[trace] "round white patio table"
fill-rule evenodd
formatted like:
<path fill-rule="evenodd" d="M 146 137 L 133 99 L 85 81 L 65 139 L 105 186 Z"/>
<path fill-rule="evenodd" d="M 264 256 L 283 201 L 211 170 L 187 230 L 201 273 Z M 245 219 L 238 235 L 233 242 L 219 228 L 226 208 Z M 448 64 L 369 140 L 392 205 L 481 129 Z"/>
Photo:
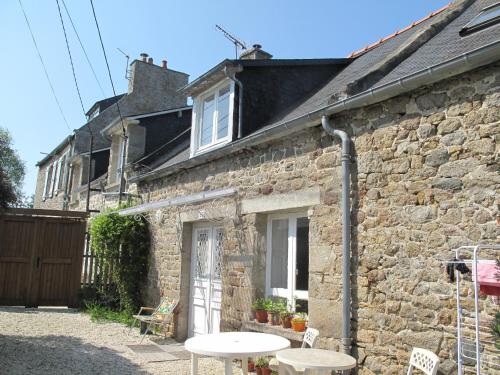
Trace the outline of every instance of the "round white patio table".
<path fill-rule="evenodd" d="M 290 341 L 280 336 L 268 334 L 251 332 L 225 332 L 223 333 L 201 335 L 190 338 L 185 343 L 185 349 L 191 353 L 191 374 L 196 375 L 198 370 L 198 357 L 201 355 L 224 358 L 225 364 L 225 374 L 228 375 L 232 374 L 232 359 L 242 359 L 242 373 L 246 375 L 248 372 L 248 358 L 253 357 L 267 355 L 272 355 L 279 351 L 290 347 Z"/>
<path fill-rule="evenodd" d="M 306 369 L 304 370 L 307 375 L 307 371 L 312 369 L 317 370 L 338 370 L 347 370 L 355 367 L 357 363 L 355 358 L 343 353 L 327 350 L 308 348 L 299 348 L 295 349 L 287 349 L 276 353 L 276 359 L 280 362 L 296 368 Z"/>

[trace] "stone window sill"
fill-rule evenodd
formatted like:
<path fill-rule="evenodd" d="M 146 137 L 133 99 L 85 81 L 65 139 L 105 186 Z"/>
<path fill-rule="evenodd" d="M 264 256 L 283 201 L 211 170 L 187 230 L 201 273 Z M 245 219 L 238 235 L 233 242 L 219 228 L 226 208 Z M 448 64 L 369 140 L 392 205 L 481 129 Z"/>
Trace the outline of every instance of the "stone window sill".
<path fill-rule="evenodd" d="M 304 334 L 304 332 L 296 332 L 291 329 L 286 329 L 279 325 L 270 325 L 266 323 L 258 323 L 254 321 L 246 321 L 248 322 L 243 322 L 242 326 L 242 330 L 247 331 L 252 331 L 271 334 L 277 335 L 288 339 L 294 341 L 302 342 Z"/>

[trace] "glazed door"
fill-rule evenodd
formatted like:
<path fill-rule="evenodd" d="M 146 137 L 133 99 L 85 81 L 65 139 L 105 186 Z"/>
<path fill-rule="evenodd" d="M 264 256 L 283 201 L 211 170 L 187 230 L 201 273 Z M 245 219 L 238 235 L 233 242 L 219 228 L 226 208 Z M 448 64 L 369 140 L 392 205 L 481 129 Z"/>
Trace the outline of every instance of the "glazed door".
<path fill-rule="evenodd" d="M 192 263 L 191 272 L 192 276 L 190 298 L 190 314 L 189 335 L 192 336 L 200 334 L 218 333 L 220 325 L 222 288 L 221 276 L 224 236 L 223 228 L 219 226 L 198 226 L 193 229 Z"/>

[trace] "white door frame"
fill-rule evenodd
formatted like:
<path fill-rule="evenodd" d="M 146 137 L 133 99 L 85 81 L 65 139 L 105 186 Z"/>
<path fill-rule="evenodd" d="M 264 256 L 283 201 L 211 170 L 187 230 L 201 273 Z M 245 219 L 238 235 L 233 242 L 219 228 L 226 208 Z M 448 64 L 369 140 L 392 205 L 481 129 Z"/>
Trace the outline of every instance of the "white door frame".
<path fill-rule="evenodd" d="M 193 225 L 192 236 L 191 263 L 190 269 L 191 271 L 191 276 L 189 300 L 189 312 L 188 335 L 190 337 L 194 335 L 194 308 L 193 304 L 194 300 L 194 291 L 196 278 L 197 248 L 197 237 L 199 230 L 208 229 L 208 240 L 207 247 L 208 256 L 207 260 L 208 278 L 204 281 L 208 283 L 206 289 L 205 306 L 206 312 L 205 321 L 207 333 L 213 332 L 212 321 L 212 307 L 214 286 L 217 282 L 222 287 L 222 279 L 214 279 L 214 263 L 216 239 L 216 231 L 222 228 L 222 224 L 212 223 L 199 223 Z"/>

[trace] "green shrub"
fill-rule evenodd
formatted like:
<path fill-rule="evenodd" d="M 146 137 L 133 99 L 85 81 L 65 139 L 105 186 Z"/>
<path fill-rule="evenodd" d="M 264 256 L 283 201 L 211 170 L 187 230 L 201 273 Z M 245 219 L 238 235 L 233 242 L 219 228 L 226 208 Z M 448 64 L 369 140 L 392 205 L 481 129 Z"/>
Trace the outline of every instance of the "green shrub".
<path fill-rule="evenodd" d="M 142 215 L 128 216 L 121 216 L 111 210 L 93 218 L 90 225 L 91 245 L 94 252 L 103 258 L 104 265 L 108 268 L 113 261 L 111 277 L 119 298 L 118 309 L 131 313 L 136 311 L 142 302 L 141 293 L 147 274 L 147 262 L 150 244 L 149 232 L 146 219 Z M 103 304 L 115 308 L 113 298 L 109 298 L 108 302 Z M 99 302 L 103 298 L 99 298 L 95 301 Z M 126 206 L 120 206 L 121 210 Z M 112 297 L 111 293 L 108 297 Z"/>

